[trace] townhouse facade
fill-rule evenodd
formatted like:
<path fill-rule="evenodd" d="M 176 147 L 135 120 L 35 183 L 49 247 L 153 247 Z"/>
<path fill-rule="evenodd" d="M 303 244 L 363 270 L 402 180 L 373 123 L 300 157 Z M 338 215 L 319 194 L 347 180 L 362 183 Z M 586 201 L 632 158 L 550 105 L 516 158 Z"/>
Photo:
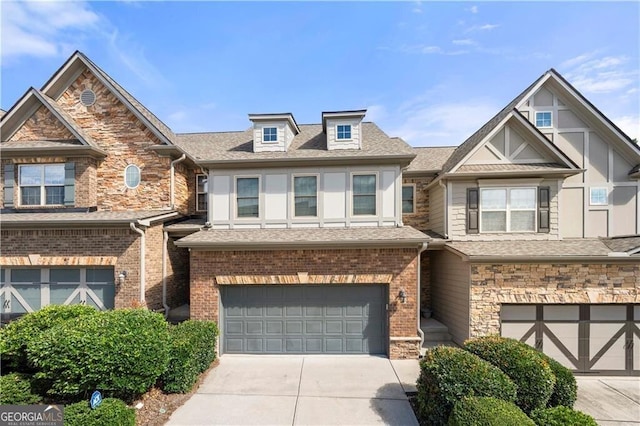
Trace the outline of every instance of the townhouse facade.
<path fill-rule="evenodd" d="M 323 112 L 319 124 L 298 124 L 291 113 L 249 114 L 249 128 L 243 131 L 176 134 L 83 53 L 75 52 L 41 89 L 30 88 L 0 120 L 2 196 L 0 272 L 3 320 L 53 304 L 84 303 L 103 309 L 143 306 L 167 313 L 188 303 L 190 318 L 216 320 L 220 327 L 220 353 L 384 354 L 392 358 L 417 358 L 424 336 L 419 324 L 426 311 L 447 326 L 455 342 L 494 332 L 526 341 L 579 372 L 640 375 L 640 169 L 640 149 L 561 76 L 550 69 L 460 146 L 415 149 L 365 120 L 366 110 Z"/>

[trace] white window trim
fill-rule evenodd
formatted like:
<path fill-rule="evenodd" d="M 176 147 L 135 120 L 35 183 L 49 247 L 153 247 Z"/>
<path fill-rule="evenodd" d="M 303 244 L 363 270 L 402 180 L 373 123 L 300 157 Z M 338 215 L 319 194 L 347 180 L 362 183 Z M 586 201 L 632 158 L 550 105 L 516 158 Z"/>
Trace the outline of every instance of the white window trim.
<path fill-rule="evenodd" d="M 320 195 L 319 197 L 320 189 L 320 175 L 313 173 L 299 173 L 291 175 L 291 218 L 300 218 L 304 219 L 311 218 L 319 218 L 320 206 Z M 312 176 L 316 178 L 316 216 L 297 216 L 295 213 L 295 197 L 296 199 L 295 190 L 295 177 L 309 177 Z"/>
<path fill-rule="evenodd" d="M 541 128 L 553 128 L 553 119 L 554 119 L 553 115 L 553 111 L 543 110 L 545 111 L 535 111 L 534 118 L 534 123 L 536 127 Z M 550 114 L 550 125 L 548 126 L 538 126 L 537 124 L 538 120 L 537 118 L 538 114 L 544 114 L 542 113 L 546 113 Z"/>
<path fill-rule="evenodd" d="M 360 172 L 352 172 L 350 177 L 349 192 L 350 197 L 349 216 L 351 219 L 370 218 L 377 218 L 380 208 L 378 205 L 380 199 L 379 188 L 380 183 L 379 174 L 377 171 L 364 171 Z M 375 197 L 375 214 L 354 214 L 354 199 L 353 182 L 355 176 L 369 176 L 374 174 L 375 178 L 375 189 L 374 193 Z"/>
<path fill-rule="evenodd" d="M 139 187 L 142 182 L 142 171 L 140 167 L 135 164 L 131 163 L 126 166 L 123 172 L 123 178 L 125 187 L 129 189 L 135 189 Z M 138 183 L 136 186 L 129 186 L 127 182 L 127 170 L 132 167 L 135 167 L 138 171 L 139 176 Z"/>
<path fill-rule="evenodd" d="M 335 137 L 336 141 L 341 141 L 339 142 L 348 141 L 352 141 L 353 139 L 353 130 L 354 126 L 350 123 L 336 123 L 335 126 Z M 338 135 L 338 127 L 340 126 L 349 126 L 350 130 L 349 132 L 351 137 L 347 138 L 339 138 Z"/>
<path fill-rule="evenodd" d="M 526 186 L 511 186 L 507 187 L 487 186 L 479 188 L 478 218 L 479 226 L 479 233 L 492 234 L 511 234 L 532 233 L 536 233 L 538 228 L 537 220 L 538 200 L 538 187 Z M 534 209 L 510 209 L 510 191 L 513 189 L 534 189 Z M 482 205 L 482 193 L 483 189 L 506 190 L 506 202 L 505 209 L 484 209 Z M 510 227 L 511 211 L 534 211 L 534 217 L 533 230 L 525 230 L 511 231 Z M 505 231 L 484 231 L 483 228 L 482 212 L 501 212 L 503 211 L 506 213 L 505 218 L 506 222 Z"/>
<path fill-rule="evenodd" d="M 401 186 L 401 210 L 404 204 L 404 200 L 402 196 L 403 188 L 406 187 L 411 186 L 413 194 L 412 199 L 413 202 L 412 211 L 408 213 L 402 212 L 403 215 L 409 215 L 416 214 L 416 184 L 414 183 L 403 183 Z"/>
<path fill-rule="evenodd" d="M 609 206 L 609 191 L 607 187 L 590 187 L 589 190 L 589 205 L 592 206 Z M 594 203 L 593 200 L 592 195 L 594 191 L 595 190 L 604 190 L 605 192 L 606 202 L 604 203 Z"/>
<path fill-rule="evenodd" d="M 234 218 L 239 221 L 247 221 L 254 222 L 261 219 L 263 213 L 262 198 L 262 179 L 261 175 L 255 174 L 257 175 L 238 175 L 234 176 L 233 208 L 234 212 Z M 237 187 L 238 183 L 238 179 L 244 179 L 247 178 L 253 178 L 258 179 L 258 217 L 238 217 L 238 192 Z"/>
<path fill-rule="evenodd" d="M 263 126 L 262 129 L 262 142 L 265 144 L 277 144 L 279 141 L 278 132 L 278 128 L 277 126 L 273 126 L 269 125 L 271 126 Z M 265 138 L 265 130 L 268 129 L 275 129 L 276 133 L 276 139 L 267 141 Z"/>
<path fill-rule="evenodd" d="M 60 166 L 64 169 L 64 163 L 48 163 L 44 164 L 28 164 L 18 165 L 19 173 L 17 182 L 18 186 L 18 191 L 20 199 L 20 205 L 26 207 L 64 206 L 64 198 L 63 203 L 57 204 L 46 204 L 46 192 L 45 187 L 48 186 L 63 187 L 64 189 L 65 184 L 51 185 L 47 185 L 45 182 L 45 170 L 46 166 Z M 22 167 L 32 167 L 37 166 L 41 167 L 41 185 L 22 185 L 21 182 Z M 25 187 L 40 187 L 40 204 L 31 204 L 27 205 L 23 204 L 22 196 L 22 192 L 21 188 Z"/>
<path fill-rule="evenodd" d="M 195 177 L 195 194 L 196 192 L 195 201 L 195 211 L 198 212 L 206 212 L 208 209 L 208 191 L 200 192 L 198 190 L 198 178 L 200 177 L 204 177 L 207 181 L 208 179 L 208 175 L 206 174 L 196 174 Z M 205 196 L 205 209 L 199 209 L 198 196 L 202 194 L 206 195 Z"/>

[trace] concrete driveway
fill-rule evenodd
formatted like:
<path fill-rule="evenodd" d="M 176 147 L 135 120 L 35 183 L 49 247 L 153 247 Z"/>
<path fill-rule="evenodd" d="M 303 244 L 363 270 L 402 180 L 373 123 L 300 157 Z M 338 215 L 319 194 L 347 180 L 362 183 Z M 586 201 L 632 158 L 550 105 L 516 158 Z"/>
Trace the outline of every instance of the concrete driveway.
<path fill-rule="evenodd" d="M 220 358 L 220 363 L 208 376 L 195 394 L 181 407 L 173 413 L 167 425 L 340 425 L 359 425 L 386 424 L 417 425 L 416 419 L 404 392 L 415 388 L 403 388 L 401 376 L 409 387 L 416 381 L 412 371 L 417 361 L 399 362 L 380 357 L 356 356 L 244 356 L 226 355 Z"/>
<path fill-rule="evenodd" d="M 600 426 L 623 426 L 640 425 L 640 377 L 603 377 L 577 376 L 578 390 L 578 398 L 574 408 L 587 413 L 594 417 Z"/>

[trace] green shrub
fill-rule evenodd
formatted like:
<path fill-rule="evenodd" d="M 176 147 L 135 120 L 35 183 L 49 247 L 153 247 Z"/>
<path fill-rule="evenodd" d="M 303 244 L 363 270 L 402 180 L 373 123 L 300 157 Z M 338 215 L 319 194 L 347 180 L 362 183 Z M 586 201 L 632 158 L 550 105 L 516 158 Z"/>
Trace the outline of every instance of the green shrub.
<path fill-rule="evenodd" d="M 95 409 L 91 409 L 87 401 L 83 401 L 73 404 L 64 407 L 64 422 L 65 426 L 111 426 L 115 425 L 122 426 L 135 426 L 136 420 L 136 414 L 134 409 L 129 407 L 122 400 L 111 398 L 105 398 L 99 406 Z"/>
<path fill-rule="evenodd" d="M 0 329 L 0 358 L 2 359 L 3 369 L 26 372 L 31 371 L 27 363 L 26 348 L 30 342 L 39 339 L 41 333 L 70 319 L 82 316 L 93 314 L 97 312 L 93 307 L 82 305 L 49 305 L 33 313 L 29 313 L 14 321 L 10 322 L 7 326 Z"/>
<path fill-rule="evenodd" d="M 556 379 L 555 385 L 551 396 L 547 404 L 548 407 L 563 406 L 572 408 L 577 398 L 577 383 L 572 371 L 553 359 L 544 354 L 540 353 L 540 354 L 548 363 Z"/>
<path fill-rule="evenodd" d="M 167 369 L 162 376 L 163 388 L 166 392 L 179 393 L 188 392 L 194 385 L 200 373 L 206 370 L 215 359 L 215 343 L 218 331 L 215 323 L 208 321 L 198 321 L 188 320 L 170 328 L 170 346 L 169 363 Z"/>
<path fill-rule="evenodd" d="M 542 357 L 540 353 L 526 344 L 513 339 L 496 336 L 488 336 L 467 341 L 464 345 L 465 349 L 490 362 L 507 374 L 515 384 L 517 388 L 516 404 L 526 413 L 538 408 L 544 408 L 549 400 L 555 386 L 555 377 L 546 359 Z"/>
<path fill-rule="evenodd" d="M 530 416 L 537 426 L 562 426 L 566 425 L 579 426 L 597 426 L 597 422 L 591 416 L 579 411 L 576 411 L 568 407 L 562 406 L 558 406 L 554 407 L 534 410 Z"/>
<path fill-rule="evenodd" d="M 32 341 L 27 348 L 29 361 L 40 370 L 34 377 L 50 381 L 49 394 L 70 398 L 86 395 L 96 389 L 102 390 L 106 395 L 126 398 L 135 396 L 148 390 L 165 370 L 168 362 L 168 326 L 162 315 L 143 309 L 124 309 L 104 312 L 94 315 L 72 319 L 43 333 L 38 341 Z"/>
<path fill-rule="evenodd" d="M 516 395 L 516 388 L 512 381 L 501 371 L 489 363 L 470 353 L 458 348 L 446 347 L 437 347 L 428 351 L 420 363 L 421 373 L 417 382 L 417 395 L 416 399 L 418 415 L 422 423 L 437 425 L 445 424 L 456 401 L 466 396 L 492 396 L 514 402 Z"/>
<path fill-rule="evenodd" d="M 12 373 L 4 376 L 0 376 L 0 404 L 5 405 L 25 405 L 36 404 L 42 401 L 40 395 L 35 395 L 32 391 L 30 379 L 28 376 L 17 373 Z"/>
<path fill-rule="evenodd" d="M 449 418 L 448 425 L 451 426 L 535 426 L 535 424 L 521 409 L 511 402 L 491 397 L 466 397 L 456 403 Z"/>

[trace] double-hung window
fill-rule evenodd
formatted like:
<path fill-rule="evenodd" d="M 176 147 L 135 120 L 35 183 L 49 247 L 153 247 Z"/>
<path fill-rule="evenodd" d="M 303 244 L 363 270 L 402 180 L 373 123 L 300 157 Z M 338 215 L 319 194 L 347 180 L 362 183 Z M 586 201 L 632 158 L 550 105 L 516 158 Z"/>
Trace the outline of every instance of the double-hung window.
<path fill-rule="evenodd" d="M 263 142 L 277 142 L 278 138 L 277 137 L 277 127 L 264 127 L 263 130 Z"/>
<path fill-rule="evenodd" d="M 203 174 L 197 174 L 196 177 L 196 211 L 207 211 L 207 175 Z"/>
<path fill-rule="evenodd" d="M 353 215 L 376 215 L 376 174 L 368 174 L 366 175 L 354 175 L 352 183 L 353 203 Z"/>
<path fill-rule="evenodd" d="M 237 178 L 236 183 L 236 192 L 237 218 L 259 218 L 259 178 L 255 178 Z"/>
<path fill-rule="evenodd" d="M 415 185 L 402 185 L 402 213 L 407 214 L 414 213 L 414 199 Z"/>
<path fill-rule="evenodd" d="M 534 232 L 536 224 L 536 188 L 484 188 L 480 190 L 480 207 L 481 213 L 480 228 L 481 232 Z"/>
<path fill-rule="evenodd" d="M 351 134 L 352 128 L 350 124 L 346 125 L 337 125 L 336 128 L 336 135 L 337 133 L 336 139 L 339 140 L 349 140 L 352 138 Z"/>
<path fill-rule="evenodd" d="M 21 199 L 21 204 L 27 206 L 52 205 L 64 205 L 65 168 L 64 164 L 48 164 L 43 165 L 21 165 L 19 168 L 19 179 Z"/>
<path fill-rule="evenodd" d="M 313 217 L 317 216 L 317 176 L 294 176 L 294 216 L 299 217 Z"/>

